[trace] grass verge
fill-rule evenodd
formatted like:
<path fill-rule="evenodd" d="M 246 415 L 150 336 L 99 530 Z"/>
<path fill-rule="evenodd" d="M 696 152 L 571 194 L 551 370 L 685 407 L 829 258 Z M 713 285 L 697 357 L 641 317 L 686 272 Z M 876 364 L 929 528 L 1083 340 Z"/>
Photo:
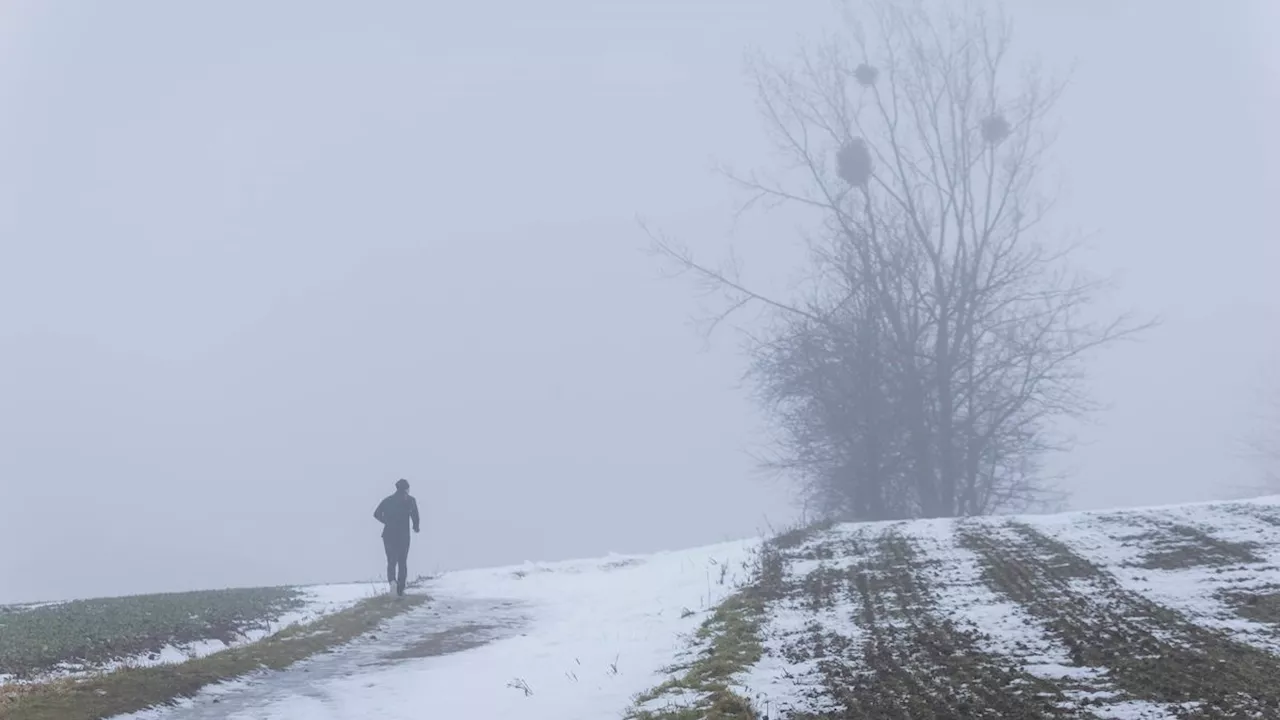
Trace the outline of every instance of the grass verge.
<path fill-rule="evenodd" d="M 365 600 L 352 607 L 308 624 L 293 626 L 262 640 L 179 664 L 122 669 L 85 678 L 70 678 L 37 685 L 16 686 L 0 689 L 0 720 L 97 720 L 170 703 L 178 699 L 192 696 L 208 685 L 237 678 L 262 670 L 278 670 L 351 641 L 377 628 L 381 623 L 426 601 L 426 596 L 411 596 L 401 599 L 383 595 Z"/>
<path fill-rule="evenodd" d="M 303 596 L 297 588 L 281 587 L 170 593 L 73 601 L 36 607 L 0 607 L 0 674 L 19 679 L 36 679 L 53 671 L 90 669 L 127 658 L 153 655 L 168 646 L 180 646 L 201 641 L 222 641 L 230 644 L 251 630 L 269 630 L 272 622 L 304 604 Z"/>
<path fill-rule="evenodd" d="M 749 700 L 733 690 L 732 683 L 734 676 L 749 669 L 762 657 L 761 627 L 766 620 L 769 604 L 784 595 L 785 560 L 780 545 L 793 546 L 819 529 L 815 527 L 790 531 L 761 545 L 752 580 L 720 603 L 695 634 L 695 643 L 700 647 L 692 661 L 667 668 L 672 677 L 636 698 L 634 709 L 626 716 L 628 720 L 755 720 L 759 717 Z M 664 698 L 669 700 L 666 706 L 658 707 Z"/>

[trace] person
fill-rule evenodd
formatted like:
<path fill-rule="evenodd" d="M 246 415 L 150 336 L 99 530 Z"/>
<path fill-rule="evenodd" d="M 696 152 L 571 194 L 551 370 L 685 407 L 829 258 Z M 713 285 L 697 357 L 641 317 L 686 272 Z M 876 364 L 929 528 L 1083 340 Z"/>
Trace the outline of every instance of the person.
<path fill-rule="evenodd" d="M 387 577 L 389 586 L 394 587 L 397 596 L 404 596 L 407 578 L 407 559 L 410 542 L 410 527 L 414 533 L 420 532 L 420 519 L 416 499 L 408 493 L 409 485 L 408 481 L 402 478 L 395 483 L 396 492 L 382 500 L 374 512 L 374 518 L 383 524 L 382 537 L 387 560 Z"/>

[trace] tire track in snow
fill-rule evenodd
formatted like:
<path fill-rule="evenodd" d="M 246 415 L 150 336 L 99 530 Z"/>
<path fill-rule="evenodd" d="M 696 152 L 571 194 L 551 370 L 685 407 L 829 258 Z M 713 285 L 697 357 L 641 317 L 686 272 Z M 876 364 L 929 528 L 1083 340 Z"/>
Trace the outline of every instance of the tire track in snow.
<path fill-rule="evenodd" d="M 824 680 L 824 667 L 830 673 L 832 665 L 852 662 L 852 658 L 826 653 L 826 646 L 857 647 L 865 640 L 856 620 L 857 608 L 854 597 L 844 587 L 848 571 L 867 561 L 857 537 L 835 529 L 822 532 L 798 547 L 783 551 L 783 597 L 768 606 L 768 619 L 761 630 L 762 658 L 739 680 L 742 695 L 750 699 L 766 719 L 838 712 L 841 706 L 828 692 Z"/>
<path fill-rule="evenodd" d="M 1108 679 L 1106 668 L 1076 663 L 1066 645 L 1054 636 L 1044 622 L 1017 603 L 992 589 L 984 579 L 984 570 L 979 554 L 962 545 L 962 535 L 990 531 L 983 524 L 947 522 L 910 526 L 921 530 L 910 535 L 926 559 L 921 571 L 934 589 L 940 612 L 958 625 L 973 630 L 977 648 L 992 655 L 1011 659 L 1023 672 L 1051 683 L 1066 696 L 1060 706 L 1094 717 L 1139 720 L 1163 720 L 1176 717 L 1168 708 L 1152 703 L 1125 699 Z"/>
<path fill-rule="evenodd" d="M 1069 548 L 1111 575 L 1122 589 L 1177 611 L 1193 623 L 1225 633 L 1234 640 L 1273 654 L 1280 653 L 1280 627 L 1248 618 L 1248 598 L 1280 592 L 1280 527 L 1271 527 L 1251 513 L 1226 508 L 1191 506 L 1162 509 L 1158 513 L 1102 514 L 1064 523 L 1053 518 L 1026 518 L 1026 523 L 1037 531 Z M 1147 561 L 1153 541 L 1166 549 L 1178 542 L 1210 548 L 1208 554 L 1182 553 L 1188 562 L 1180 567 L 1150 567 Z M 1161 528 L 1177 528 L 1172 537 L 1158 533 Z"/>
<path fill-rule="evenodd" d="M 979 532 L 962 532 L 962 544 L 977 553 L 987 570 L 986 582 L 1039 618 L 1069 650 L 1076 664 L 1106 668 L 1113 684 L 1132 699 L 1160 704 L 1179 718 L 1280 717 L 1280 658 L 1233 640 L 1224 633 L 1194 624 L 1180 613 L 1124 588 L 1117 579 L 1067 546 L 1025 524 L 1010 524 L 1002 528 L 987 526 Z"/>
<path fill-rule="evenodd" d="M 791 553 L 787 599 L 779 604 L 765 658 L 752 674 L 775 680 L 767 716 L 820 718 L 865 717 L 905 720 L 922 717 L 966 717 L 1073 718 L 1088 717 L 1069 705 L 1053 684 L 1022 669 L 1015 659 L 987 651 L 975 630 L 947 616 L 947 597 L 939 595 L 929 568 L 947 560 L 929 556 L 939 548 L 915 542 L 917 525 L 882 524 L 846 525 L 822 534 L 800 552 Z M 775 682 L 781 671 L 790 685 Z"/>

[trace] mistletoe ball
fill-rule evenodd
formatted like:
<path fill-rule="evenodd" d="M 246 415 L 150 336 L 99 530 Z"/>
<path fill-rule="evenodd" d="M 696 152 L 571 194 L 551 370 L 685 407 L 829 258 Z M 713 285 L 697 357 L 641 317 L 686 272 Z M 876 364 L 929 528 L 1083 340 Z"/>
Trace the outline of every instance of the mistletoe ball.
<path fill-rule="evenodd" d="M 988 143 L 993 145 L 1002 141 L 1007 138 L 1011 131 L 1011 127 L 1008 121 L 1001 115 L 997 113 L 984 118 L 981 123 L 981 133 L 984 140 Z"/>
<path fill-rule="evenodd" d="M 871 154 L 865 142 L 860 138 L 853 138 L 842 146 L 836 156 L 838 175 L 846 182 L 852 186 L 865 186 L 870 179 L 872 171 L 872 159 Z"/>
<path fill-rule="evenodd" d="M 858 83 L 865 87 L 872 87 L 877 81 L 879 72 L 877 68 L 866 63 L 862 63 L 855 68 L 854 72 L 854 76 Z"/>

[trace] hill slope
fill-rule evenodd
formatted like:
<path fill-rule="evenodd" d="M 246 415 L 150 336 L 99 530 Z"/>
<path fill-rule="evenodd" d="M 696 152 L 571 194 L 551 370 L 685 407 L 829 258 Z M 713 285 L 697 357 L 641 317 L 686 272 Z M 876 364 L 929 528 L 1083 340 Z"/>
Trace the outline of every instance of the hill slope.
<path fill-rule="evenodd" d="M 134 713 L 133 720 L 340 720 L 373 717 L 395 720 L 425 717 L 687 720 L 693 718 L 1280 718 L 1280 497 L 1254 501 L 1066 515 L 839 525 L 677 552 L 453 572 L 424 583 L 426 595 L 352 642 L 291 665 L 212 685 L 169 707 Z"/>
<path fill-rule="evenodd" d="M 748 591 L 757 611 L 729 647 L 757 646 L 734 663 L 715 656 L 715 633 L 659 691 L 644 699 L 641 715 L 652 717 L 743 717 L 922 718 L 1157 718 L 1280 717 L 1280 506 L 1271 498 L 1254 501 L 1065 515 L 844 525 L 783 537 L 767 555 L 770 569 Z"/>

